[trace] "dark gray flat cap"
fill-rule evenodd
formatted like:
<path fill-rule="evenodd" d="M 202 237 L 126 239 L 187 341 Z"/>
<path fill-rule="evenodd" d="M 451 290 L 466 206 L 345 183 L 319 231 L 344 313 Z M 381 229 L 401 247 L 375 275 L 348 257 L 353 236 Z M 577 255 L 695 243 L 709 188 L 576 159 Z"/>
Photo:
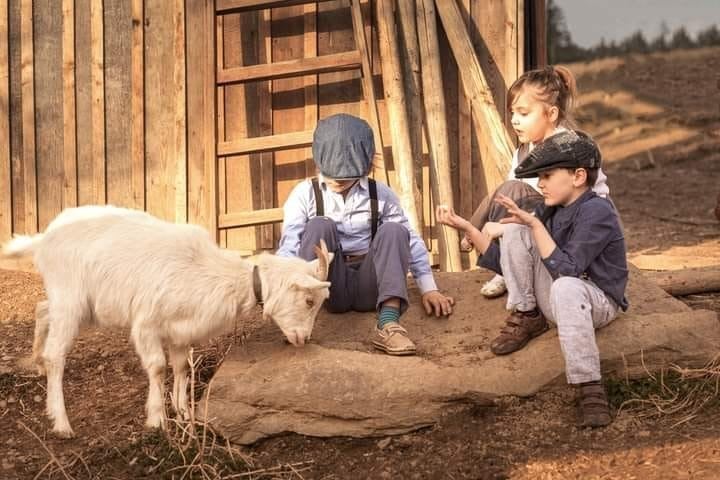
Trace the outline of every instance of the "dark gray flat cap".
<path fill-rule="evenodd" d="M 585 168 L 590 169 L 599 168 L 601 164 L 601 154 L 597 145 L 586 133 L 577 131 L 563 131 L 548 138 L 534 148 L 515 170 L 515 178 L 528 178 L 537 177 L 543 171 L 558 168 Z"/>
<path fill-rule="evenodd" d="M 319 121 L 314 133 L 312 146 L 313 158 L 321 173 L 328 178 L 337 179 L 357 178 L 368 174 L 375 151 L 374 139 L 372 130 L 365 120 L 348 114 L 336 114 Z"/>

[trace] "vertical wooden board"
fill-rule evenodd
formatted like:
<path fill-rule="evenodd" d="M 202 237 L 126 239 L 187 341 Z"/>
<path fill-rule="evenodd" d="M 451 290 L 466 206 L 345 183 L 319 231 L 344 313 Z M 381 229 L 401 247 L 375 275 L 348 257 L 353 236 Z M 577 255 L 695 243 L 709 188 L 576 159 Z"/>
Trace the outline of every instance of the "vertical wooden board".
<path fill-rule="evenodd" d="M 273 94 L 272 111 L 273 133 L 277 134 L 301 131 L 305 129 L 305 84 L 303 76 L 273 81 L 272 90 Z M 272 14 L 272 61 L 276 62 L 301 58 L 304 56 L 304 12 L 303 5 L 273 9 Z M 278 205 L 282 205 L 294 186 L 305 177 L 305 149 L 293 149 L 275 152 L 275 171 Z"/>
<path fill-rule="evenodd" d="M 517 50 L 516 61 L 516 76 L 513 81 L 525 71 L 525 55 L 526 57 L 525 41 L 527 29 L 525 12 L 526 4 L 526 0 L 516 0 L 516 16 L 517 20 L 516 37 Z"/>
<path fill-rule="evenodd" d="M 226 157 L 219 157 L 217 160 L 217 204 L 216 214 L 227 212 L 226 187 L 227 180 L 226 169 Z M 217 142 L 227 140 L 226 134 L 225 95 L 225 87 L 214 85 L 216 88 L 216 101 L 217 115 L 216 119 L 217 133 Z M 223 68 L 225 64 L 224 59 L 224 45 L 225 41 L 224 28 L 224 20 L 225 16 L 215 16 L 216 37 L 215 44 L 215 62 L 216 68 Z M 227 248 L 227 229 L 218 230 L 218 242 L 221 247 Z"/>
<path fill-rule="evenodd" d="M 63 179 L 62 208 L 77 206 L 78 197 L 77 186 L 77 141 L 76 118 L 75 67 L 75 0 L 62 0 L 62 20 L 63 24 L 62 43 L 63 107 Z"/>
<path fill-rule="evenodd" d="M 35 149 L 36 145 L 35 124 L 35 100 L 34 85 L 35 81 L 34 62 L 33 0 L 21 0 L 21 10 L 20 14 L 21 20 L 20 30 L 21 42 L 21 65 L 22 111 L 22 158 L 24 177 L 23 181 L 24 213 L 25 224 L 24 232 L 29 234 L 36 233 L 38 229 L 37 190 L 37 169 Z"/>
<path fill-rule="evenodd" d="M 304 77 L 305 112 L 304 127 L 305 130 L 314 130 L 318 119 L 318 75 L 309 75 Z M 304 43 L 303 50 L 305 58 L 316 57 L 318 50 L 317 11 L 317 4 L 313 3 L 304 6 Z M 315 166 L 312 157 L 312 147 L 307 147 L 304 152 L 305 160 L 305 177 L 312 177 L 315 173 Z"/>
<path fill-rule="evenodd" d="M 473 185 L 472 166 L 473 162 L 472 141 L 471 105 L 460 84 L 461 80 L 458 74 L 456 83 L 457 87 L 458 103 L 458 133 L 457 137 L 458 149 L 458 190 L 460 193 L 460 199 L 456 204 L 461 215 L 466 218 L 472 215 L 475 207 L 473 203 Z M 461 11 L 464 16 L 466 26 L 470 21 L 470 6 L 471 0 L 463 0 L 460 4 Z"/>
<path fill-rule="evenodd" d="M 9 132 L 10 126 L 9 117 L 10 113 L 9 90 L 9 59 L 8 44 L 9 40 L 8 21 L 8 0 L 0 0 L 0 241 L 10 238 L 12 231 L 12 207 L 10 155 L 10 136 Z"/>
<path fill-rule="evenodd" d="M 105 57 L 104 46 L 104 36 L 103 7 L 102 0 L 92 0 L 90 6 L 91 69 L 91 102 L 92 130 L 91 135 L 93 171 L 92 184 L 93 201 L 97 204 L 106 204 L 107 196 L 106 174 L 105 115 L 105 90 L 104 61 Z"/>
<path fill-rule="evenodd" d="M 360 103 L 363 97 L 359 69 L 350 71 L 319 74 L 318 84 L 319 118 L 321 119 L 337 113 L 346 113 L 361 116 Z M 353 33 L 349 0 L 336 0 L 318 3 L 318 16 L 317 20 L 318 36 L 318 55 L 324 55 L 356 49 Z M 381 87 L 378 91 L 382 91 Z"/>
<path fill-rule="evenodd" d="M 145 140 L 144 95 L 145 91 L 144 80 L 144 0 L 131 0 L 132 18 L 131 59 L 131 171 L 131 178 L 132 206 L 138 209 L 145 210 Z"/>
<path fill-rule="evenodd" d="M 21 0 L 8 0 L 8 30 L 9 76 L 9 122 L 11 182 L 12 192 L 12 212 L 13 232 L 25 232 L 24 205 L 24 180 L 22 120 L 21 56 Z"/>
<path fill-rule="evenodd" d="M 144 34 L 145 48 L 145 117 L 146 189 L 147 210 L 157 216 L 170 221 L 182 220 L 186 215 L 183 209 L 185 194 L 184 187 L 184 176 L 186 159 L 184 153 L 184 123 L 178 119 L 184 114 L 184 87 L 180 78 L 184 73 L 184 63 L 181 58 L 181 53 L 176 51 L 184 34 L 184 28 L 179 24 L 184 23 L 184 8 L 175 0 L 170 8 L 168 2 L 159 0 L 147 0 L 145 4 L 145 30 Z"/>
<path fill-rule="evenodd" d="M 274 152 L 265 152 L 251 158 L 252 176 L 259 185 L 259 192 L 254 193 L 255 203 L 261 210 L 275 207 Z M 250 134 L 264 136 L 273 134 L 272 119 L 272 80 L 257 83 L 257 107 L 255 119 L 251 124 L 252 130 Z M 257 59 L 258 63 L 272 63 L 271 10 L 263 10 L 257 18 L 258 26 L 258 44 Z M 267 225 L 256 228 L 256 236 L 257 248 L 266 249 L 273 249 L 276 244 L 273 225 Z M 252 111 L 248 111 L 250 115 L 252 119 Z"/>
<path fill-rule="evenodd" d="M 453 204 L 457 206 L 461 205 L 460 200 L 460 191 L 458 187 L 460 183 L 459 158 L 459 142 L 456 140 L 459 136 L 459 104 L 458 106 L 459 94 L 458 84 L 459 78 L 457 64 L 451 52 L 447 37 L 441 22 L 438 22 L 438 38 L 441 55 L 441 67 L 443 75 L 443 83 L 445 91 L 446 112 L 448 141 L 450 161 L 450 169 L 451 183 L 455 188 L 452 189 L 453 195 Z"/>
<path fill-rule="evenodd" d="M 173 120 L 174 130 L 174 146 L 172 158 L 174 162 L 170 166 L 174 174 L 174 220 L 178 223 L 187 223 L 187 141 L 186 118 L 186 86 L 185 41 L 185 9 L 184 0 L 174 0 L 173 21 L 173 72 L 174 116 Z"/>
<path fill-rule="evenodd" d="M 223 20 L 223 64 L 225 68 L 253 64 L 245 62 L 245 55 L 251 55 L 256 48 L 257 36 L 257 27 L 256 20 L 259 12 L 248 12 L 240 14 L 224 15 Z M 225 174 L 223 194 L 225 213 L 253 210 L 250 159 L 250 155 L 226 156 L 223 165 Z M 224 87 L 224 140 L 231 140 L 249 137 L 247 112 L 248 113 L 247 103 L 250 99 L 252 86 L 238 84 Z M 235 228 L 226 230 L 228 248 L 239 250 L 252 250 L 256 249 L 254 228 Z"/>
<path fill-rule="evenodd" d="M 216 176 L 215 135 L 215 14 L 210 3 L 204 0 L 188 0 L 186 4 L 187 33 L 186 37 L 187 65 L 187 102 L 188 164 L 187 178 L 188 186 L 188 222 L 205 226 L 214 238 L 217 234 L 216 222 L 215 189 Z"/>
<path fill-rule="evenodd" d="M 62 42 L 62 3 L 52 0 L 35 0 L 33 13 L 35 80 L 35 121 L 36 135 L 39 140 L 36 144 L 36 156 L 38 187 L 38 214 L 39 228 L 42 232 L 48 224 L 62 209 L 63 161 L 63 123 Z"/>
<path fill-rule="evenodd" d="M 91 39 L 90 0 L 75 0 L 75 80 L 76 102 L 76 125 L 77 131 L 82 133 L 82 141 L 77 141 L 78 204 L 82 205 L 94 203 L 93 187 L 94 169 L 92 144 L 88 133 L 93 131 L 92 102 L 91 92 L 92 88 L 91 69 Z"/>
<path fill-rule="evenodd" d="M 132 11 L 132 5 L 126 0 L 104 0 L 103 18 L 104 22 L 105 88 L 105 105 L 107 181 L 107 201 L 111 204 L 128 207 L 134 207 L 132 176 L 132 110 L 131 95 Z"/>

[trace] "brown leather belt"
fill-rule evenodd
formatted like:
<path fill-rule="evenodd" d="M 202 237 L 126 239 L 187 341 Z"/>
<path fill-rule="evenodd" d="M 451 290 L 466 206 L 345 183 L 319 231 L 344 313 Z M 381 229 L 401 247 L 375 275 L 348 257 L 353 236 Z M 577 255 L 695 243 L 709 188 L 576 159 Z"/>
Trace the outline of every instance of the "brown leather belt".
<path fill-rule="evenodd" d="M 354 263 L 361 262 L 366 256 L 366 254 L 362 254 L 360 255 L 344 255 L 343 258 L 346 264 L 347 263 Z"/>

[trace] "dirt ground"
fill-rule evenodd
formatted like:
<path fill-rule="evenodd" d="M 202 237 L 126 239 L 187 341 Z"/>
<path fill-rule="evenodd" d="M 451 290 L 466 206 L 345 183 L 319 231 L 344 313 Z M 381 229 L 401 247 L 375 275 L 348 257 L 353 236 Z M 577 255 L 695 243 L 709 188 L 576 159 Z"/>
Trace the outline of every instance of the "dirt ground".
<path fill-rule="evenodd" d="M 720 478 L 720 403 L 716 398 L 689 418 L 688 411 L 649 417 L 641 415 L 653 410 L 622 410 L 610 427 L 594 431 L 574 427 L 573 391 L 565 387 L 527 399 L 504 398 L 493 407 L 469 407 L 448 411 L 437 426 L 410 435 L 373 439 L 321 439 L 290 435 L 271 439 L 242 451 L 249 463 L 235 465 L 236 478 L 297 478 L 330 479 L 369 478 L 449 479 L 654 478 Z M 631 258 L 662 265 L 701 265 L 720 264 L 720 226 L 711 213 L 719 192 L 720 124 L 720 48 L 606 60 L 570 66 L 577 74 L 581 96 L 576 119 L 597 138 L 603 150 L 612 196 L 622 214 Z M 82 335 L 67 362 L 64 388 L 70 417 L 78 437 L 71 440 L 56 440 L 49 432 L 50 425 L 44 414 L 44 378 L 17 368 L 17 362 L 31 351 L 34 304 L 44 295 L 37 275 L 0 269 L 0 461 L 0 478 L 180 478 L 185 470 L 166 471 L 162 441 L 142 428 L 146 378 L 124 332 L 87 332 Z M 657 391 L 638 382 L 627 387 L 616 381 L 612 398 L 615 407 L 629 397 L 653 398 Z M 682 299 L 694 308 L 720 310 L 720 294 L 704 294 Z M 227 344 L 220 342 L 198 352 L 209 360 Z"/>

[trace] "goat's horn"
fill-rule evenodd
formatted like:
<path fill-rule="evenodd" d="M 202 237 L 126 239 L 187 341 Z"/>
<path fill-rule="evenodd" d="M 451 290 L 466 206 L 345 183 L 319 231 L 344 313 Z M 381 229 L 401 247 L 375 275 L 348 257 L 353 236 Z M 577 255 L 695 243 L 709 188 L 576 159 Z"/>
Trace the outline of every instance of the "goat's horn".
<path fill-rule="evenodd" d="M 327 247 L 325 241 L 321 238 L 319 246 L 315 246 L 315 252 L 318 259 L 318 267 L 317 276 L 319 280 L 324 281 L 327 279 L 329 270 L 329 255 Z"/>

